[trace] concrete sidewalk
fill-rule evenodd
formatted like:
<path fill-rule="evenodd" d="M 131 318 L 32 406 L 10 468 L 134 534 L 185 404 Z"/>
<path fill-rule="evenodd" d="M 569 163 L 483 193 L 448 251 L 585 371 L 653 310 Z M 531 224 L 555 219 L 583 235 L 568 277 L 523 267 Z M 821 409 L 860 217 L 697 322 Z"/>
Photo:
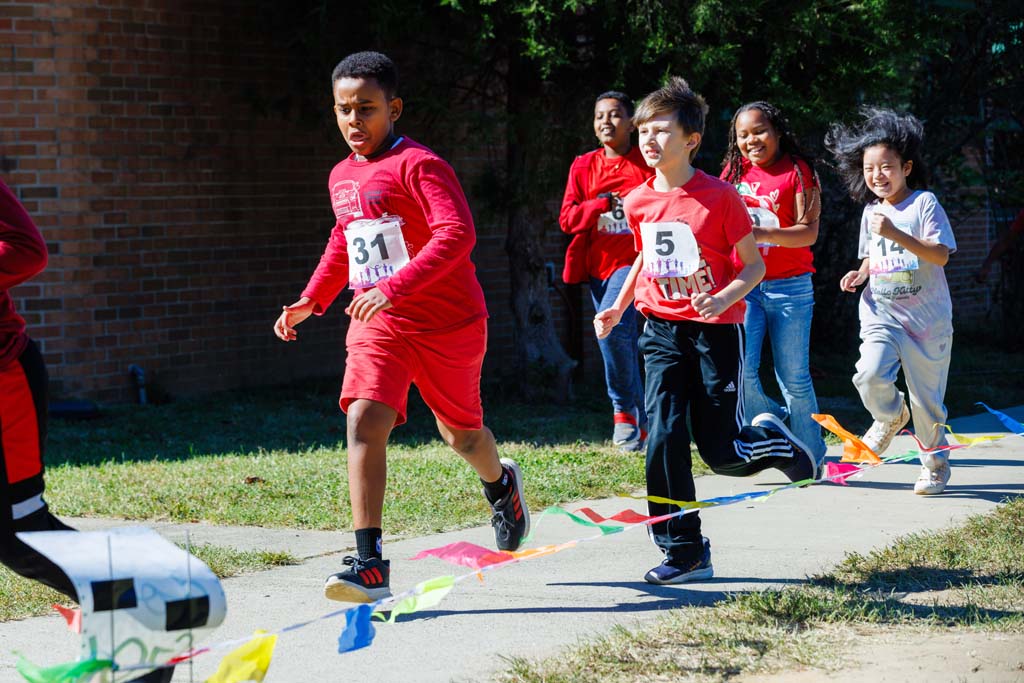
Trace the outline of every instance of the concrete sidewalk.
<path fill-rule="evenodd" d="M 461 583 L 432 611 L 401 617 L 396 624 L 380 624 L 372 647 L 343 655 L 335 654 L 343 619 L 320 622 L 279 637 L 267 683 L 340 680 L 411 681 L 488 680 L 508 667 L 506 657 L 540 658 L 610 630 L 615 625 L 634 626 L 670 607 L 711 604 L 731 592 L 778 587 L 830 569 L 849 551 L 864 552 L 887 545 L 899 535 L 957 524 L 970 515 L 990 511 L 1003 498 L 1024 494 L 1024 438 L 1013 437 L 954 453 L 952 480 L 945 494 L 933 497 L 915 496 L 911 489 L 920 466 L 914 463 L 886 465 L 871 471 L 847 487 L 824 485 L 787 491 L 770 498 L 701 512 L 704 532 L 711 540 L 716 576 L 712 581 L 677 587 L 651 586 L 641 578 L 661 558 L 641 527 L 489 574 L 484 585 L 474 580 Z M 152 526 L 176 541 L 189 529 L 192 542 L 289 551 L 306 559 L 301 565 L 225 580 L 229 614 L 213 642 L 246 636 L 259 628 L 274 630 L 336 610 L 343 605 L 322 599 L 322 579 L 339 569 L 352 534 L 157 524 Z M 79 643 L 57 616 L 0 624 L 0 682 L 19 681 L 10 652 L 18 650 L 40 666 L 74 660 Z M 490 548 L 494 540 L 489 526 L 432 536 L 387 542 L 385 550 L 393 565 L 392 590 L 397 593 L 425 579 L 465 570 L 435 560 L 407 561 L 421 550 L 464 539 Z M 702 477 L 697 484 L 698 496 L 707 498 L 782 485 L 784 477 L 772 470 L 752 478 Z M 560 518 L 546 518 L 534 544 L 546 544 L 590 535 L 590 531 Z M 954 421 L 953 428 L 962 433 L 1006 433 L 999 421 L 987 414 Z M 644 513 L 644 503 L 623 498 L 568 504 L 570 511 L 586 505 L 608 514 L 629 507 Z M 221 654 L 196 657 L 192 680 L 202 681 L 216 669 Z M 897 438 L 889 453 L 907 452 L 916 446 L 908 437 Z M 82 528 L 125 524 L 91 519 Z M 181 667 L 174 681 L 190 681 L 188 667 Z M 1024 406 L 1006 412 L 1019 420 L 1024 418 Z M 828 459 L 839 459 L 839 447 L 832 447 Z M 524 475 L 529 496 L 529 472 Z"/>

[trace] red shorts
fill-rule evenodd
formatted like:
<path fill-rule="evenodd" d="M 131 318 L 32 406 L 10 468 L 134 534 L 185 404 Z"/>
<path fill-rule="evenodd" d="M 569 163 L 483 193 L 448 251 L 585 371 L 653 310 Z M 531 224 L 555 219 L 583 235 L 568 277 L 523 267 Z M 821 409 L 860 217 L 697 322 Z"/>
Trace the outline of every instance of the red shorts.
<path fill-rule="evenodd" d="M 370 399 L 387 405 L 398 413 L 396 425 L 406 422 L 408 393 L 411 384 L 415 383 L 424 401 L 439 421 L 451 428 L 462 430 L 475 430 L 483 427 L 483 414 L 480 395 L 481 368 L 487 346 L 487 319 L 482 318 L 450 331 L 435 333 L 400 334 L 381 322 L 378 315 L 367 324 L 352 320 L 346 339 L 347 353 L 346 367 L 339 405 L 344 412 L 356 399 Z"/>

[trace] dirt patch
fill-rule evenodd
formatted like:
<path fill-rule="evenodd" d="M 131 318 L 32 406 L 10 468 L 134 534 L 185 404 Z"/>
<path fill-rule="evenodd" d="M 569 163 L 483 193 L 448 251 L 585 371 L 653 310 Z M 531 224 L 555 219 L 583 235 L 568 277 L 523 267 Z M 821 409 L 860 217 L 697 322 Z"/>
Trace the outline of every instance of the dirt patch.
<path fill-rule="evenodd" d="M 744 676 L 733 679 L 745 683 L 808 683 L 825 680 L 842 683 L 869 681 L 996 682 L 1024 683 L 1024 634 L 975 631 L 941 631 L 912 628 L 879 628 L 868 630 L 858 630 L 830 671 L 816 669 Z"/>

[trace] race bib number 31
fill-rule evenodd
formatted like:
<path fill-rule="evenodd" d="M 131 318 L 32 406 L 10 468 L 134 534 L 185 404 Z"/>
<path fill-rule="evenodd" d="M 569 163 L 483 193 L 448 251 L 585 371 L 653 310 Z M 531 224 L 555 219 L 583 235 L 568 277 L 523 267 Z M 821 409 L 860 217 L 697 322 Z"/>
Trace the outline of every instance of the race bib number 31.
<path fill-rule="evenodd" d="M 870 274 L 874 275 L 919 270 L 919 261 L 918 257 L 902 246 L 895 242 L 875 234 L 871 234 L 871 239 L 869 255 L 870 259 Z M 910 233 L 909 226 L 896 225 L 901 231 Z"/>
<path fill-rule="evenodd" d="M 409 262 L 409 257 L 401 227 L 402 223 L 401 218 L 396 216 L 384 216 L 380 218 L 357 220 L 349 224 L 345 230 L 349 264 L 349 288 L 354 289 L 363 289 L 371 287 L 380 280 L 397 272 Z"/>
<path fill-rule="evenodd" d="M 644 274 L 650 278 L 686 277 L 696 272 L 700 265 L 700 251 L 688 223 L 678 222 L 641 223 L 640 227 L 643 250 Z"/>

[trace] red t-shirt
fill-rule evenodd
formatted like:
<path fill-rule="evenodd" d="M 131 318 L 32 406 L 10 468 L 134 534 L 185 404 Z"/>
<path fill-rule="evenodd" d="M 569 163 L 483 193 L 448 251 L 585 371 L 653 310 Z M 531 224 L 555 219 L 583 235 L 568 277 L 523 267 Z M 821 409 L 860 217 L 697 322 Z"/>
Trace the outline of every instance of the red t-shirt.
<path fill-rule="evenodd" d="M 751 219 L 734 187 L 699 170 L 695 170 L 693 177 L 682 187 L 661 193 L 653 188 L 653 179 L 647 181 L 631 192 L 625 201 L 626 216 L 635 238 L 635 248 L 641 252 L 643 248 L 642 223 L 685 223 L 695 239 L 700 259 L 699 268 L 692 274 L 685 277 L 651 277 L 642 270 L 638 277 L 635 289 L 635 305 L 641 313 L 669 320 L 689 320 L 711 323 L 743 323 L 746 304 L 741 299 L 717 317 L 705 319 L 693 309 L 689 297 L 698 292 L 716 293 L 735 278 L 737 271 L 730 256 L 736 243 L 751 232 Z"/>
<path fill-rule="evenodd" d="M 787 153 L 770 166 L 763 168 L 752 163 L 746 159 L 742 159 L 742 175 L 737 188 L 748 210 L 753 209 L 755 217 L 758 209 L 775 215 L 780 229 L 794 226 L 799 218 L 796 214 L 796 195 L 805 189 L 819 186 L 815 173 L 803 160 L 795 160 Z M 772 245 L 761 247 L 761 253 L 766 265 L 765 280 L 777 280 L 815 272 L 811 247 L 784 247 Z M 720 176 L 724 181 L 728 172 L 726 167 Z"/>
<path fill-rule="evenodd" d="M 47 264 L 47 249 L 42 236 L 25 210 L 11 190 L 0 180 L 0 369 L 15 361 L 24 349 L 28 341 L 24 321 L 16 312 L 8 290 L 40 272 Z"/>
<path fill-rule="evenodd" d="M 604 280 L 619 268 L 631 266 L 636 257 L 632 236 L 621 215 L 616 216 L 608 199 L 597 197 L 601 193 L 618 193 L 621 198 L 655 172 L 647 165 L 639 148 L 634 146 L 626 155 L 613 158 L 606 157 L 603 147 L 576 158 L 571 166 L 560 215 L 560 224 L 563 231 L 569 234 L 588 233 L 589 242 L 586 254 L 586 270 L 591 277 Z"/>
<path fill-rule="evenodd" d="M 398 216 L 403 220 L 399 242 L 403 241 L 409 261 L 375 284 L 394 306 L 377 314 L 399 332 L 431 332 L 457 327 L 487 316 L 485 300 L 470 257 L 476 238 L 472 216 L 466 198 L 452 168 L 429 149 L 403 136 L 390 150 L 370 160 L 358 161 L 353 154 L 335 166 L 330 175 L 329 191 L 337 220 L 321 260 L 302 294 L 317 303 L 317 313 L 322 315 L 350 280 L 349 252 L 345 231 L 354 220 Z M 368 239 L 353 243 L 359 251 L 352 256 L 355 260 L 386 257 L 385 243 Z M 354 296 L 359 297 L 369 286 L 358 287 Z M 393 243 L 390 256 L 395 257 Z"/>

